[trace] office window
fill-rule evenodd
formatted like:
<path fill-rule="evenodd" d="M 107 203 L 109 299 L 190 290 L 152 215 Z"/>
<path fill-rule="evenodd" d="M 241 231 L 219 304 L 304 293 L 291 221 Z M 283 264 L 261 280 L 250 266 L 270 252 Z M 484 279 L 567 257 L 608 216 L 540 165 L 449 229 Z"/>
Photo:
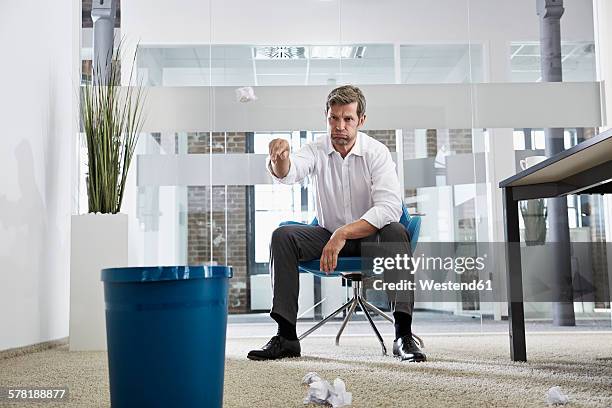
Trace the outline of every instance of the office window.
<path fill-rule="evenodd" d="M 408 44 L 400 46 L 401 83 L 412 84 L 437 83 L 462 83 L 483 82 L 482 46 L 475 44 Z"/>
<path fill-rule="evenodd" d="M 389 44 L 317 45 L 250 45 L 246 44 L 226 45 L 214 45 L 141 47 L 138 57 L 139 74 L 145 83 L 151 86 L 280 86 L 303 85 L 333 85 L 337 83 L 372 84 L 383 84 L 394 83 L 394 71 L 393 46 Z"/>
<path fill-rule="evenodd" d="M 593 42 L 567 41 L 562 41 L 562 74 L 564 82 L 595 81 L 595 47 Z M 525 42 L 512 42 L 510 46 L 511 82 L 541 82 L 540 49 L 539 41 L 527 41 Z"/>

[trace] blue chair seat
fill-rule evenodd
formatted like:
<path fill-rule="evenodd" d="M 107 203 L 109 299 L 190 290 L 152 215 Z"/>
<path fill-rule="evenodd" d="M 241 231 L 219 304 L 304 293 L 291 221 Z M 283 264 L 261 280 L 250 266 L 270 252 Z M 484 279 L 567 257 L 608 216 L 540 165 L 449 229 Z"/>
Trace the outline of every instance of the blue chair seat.
<path fill-rule="evenodd" d="M 311 273 L 314 275 L 321 277 L 335 277 L 344 276 L 347 274 L 351 274 L 362 271 L 362 258 L 358 257 L 342 257 L 338 259 L 336 269 L 331 273 L 327 274 L 320 270 L 320 260 L 316 259 L 308 261 L 299 262 L 299 268 L 300 272 Z"/>

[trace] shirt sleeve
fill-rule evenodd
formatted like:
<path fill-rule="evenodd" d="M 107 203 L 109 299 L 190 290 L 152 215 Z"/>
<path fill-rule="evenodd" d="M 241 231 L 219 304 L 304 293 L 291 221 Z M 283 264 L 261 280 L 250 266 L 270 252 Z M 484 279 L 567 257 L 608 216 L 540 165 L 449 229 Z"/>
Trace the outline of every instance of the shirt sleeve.
<path fill-rule="evenodd" d="M 315 167 L 316 157 L 315 151 L 311 145 L 307 144 L 296 152 L 290 155 L 290 166 L 288 174 L 282 178 L 277 177 L 272 171 L 271 162 L 269 155 L 266 161 L 266 166 L 267 170 L 276 183 L 288 184 L 301 183 L 304 179 L 304 178 L 312 173 Z"/>
<path fill-rule="evenodd" d="M 402 200 L 401 200 L 399 179 L 396 172 L 396 167 L 387 148 L 386 147 L 374 155 L 371 164 L 371 171 L 372 183 L 371 192 L 374 206 L 368 210 L 361 218 L 377 228 L 380 229 L 392 222 L 399 222 L 402 211 Z"/>

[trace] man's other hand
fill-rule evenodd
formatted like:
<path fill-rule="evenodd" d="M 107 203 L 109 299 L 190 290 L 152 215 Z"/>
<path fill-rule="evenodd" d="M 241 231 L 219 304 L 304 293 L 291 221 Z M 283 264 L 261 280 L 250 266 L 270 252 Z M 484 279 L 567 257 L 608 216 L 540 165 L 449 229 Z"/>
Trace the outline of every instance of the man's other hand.
<path fill-rule="evenodd" d="M 320 270 L 327 274 L 332 273 L 335 269 L 337 265 L 338 256 L 345 244 L 347 240 L 338 231 L 333 234 L 328 242 L 323 249 L 322 254 L 320 260 Z"/>
<path fill-rule="evenodd" d="M 280 138 L 277 138 L 272 140 L 269 144 L 269 153 L 272 163 L 276 164 L 280 161 L 288 160 L 287 159 L 289 156 L 289 151 L 290 147 L 288 141 Z"/>

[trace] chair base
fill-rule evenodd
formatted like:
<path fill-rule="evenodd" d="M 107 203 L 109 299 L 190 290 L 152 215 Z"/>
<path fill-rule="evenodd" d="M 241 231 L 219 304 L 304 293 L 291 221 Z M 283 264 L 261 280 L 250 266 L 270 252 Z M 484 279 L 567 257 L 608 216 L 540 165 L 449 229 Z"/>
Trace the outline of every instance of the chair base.
<path fill-rule="evenodd" d="M 381 316 L 393 324 L 393 319 L 388 315 L 378 308 L 365 300 L 362 291 L 362 282 L 360 276 L 351 276 L 353 291 L 353 297 L 328 316 L 309 329 L 298 337 L 300 341 L 332 319 L 341 312 L 348 309 L 347 313 L 336 336 L 336 346 L 339 346 L 340 338 L 346 326 L 352 316 L 356 311 L 358 305 L 364 313 L 381 346 L 383 355 L 387 355 L 387 350 L 382 337 L 372 319 L 369 310 Z M 411 335 L 422 349 L 425 346 L 423 340 L 415 334 Z"/>
<path fill-rule="evenodd" d="M 357 306 L 359 306 L 364 313 L 381 346 L 383 355 L 387 355 L 387 350 L 382 337 L 372 319 L 369 310 L 380 315 L 393 324 L 393 319 L 381 310 L 365 300 L 362 295 L 362 284 L 361 280 L 352 280 L 353 288 L 353 297 L 347 302 L 341 306 L 331 314 L 304 333 L 299 336 L 299 341 L 303 339 L 333 318 L 341 312 L 348 308 L 347 313 L 336 336 L 336 345 L 339 345 L 340 338 L 346 326 L 352 315 L 356 312 Z"/>

